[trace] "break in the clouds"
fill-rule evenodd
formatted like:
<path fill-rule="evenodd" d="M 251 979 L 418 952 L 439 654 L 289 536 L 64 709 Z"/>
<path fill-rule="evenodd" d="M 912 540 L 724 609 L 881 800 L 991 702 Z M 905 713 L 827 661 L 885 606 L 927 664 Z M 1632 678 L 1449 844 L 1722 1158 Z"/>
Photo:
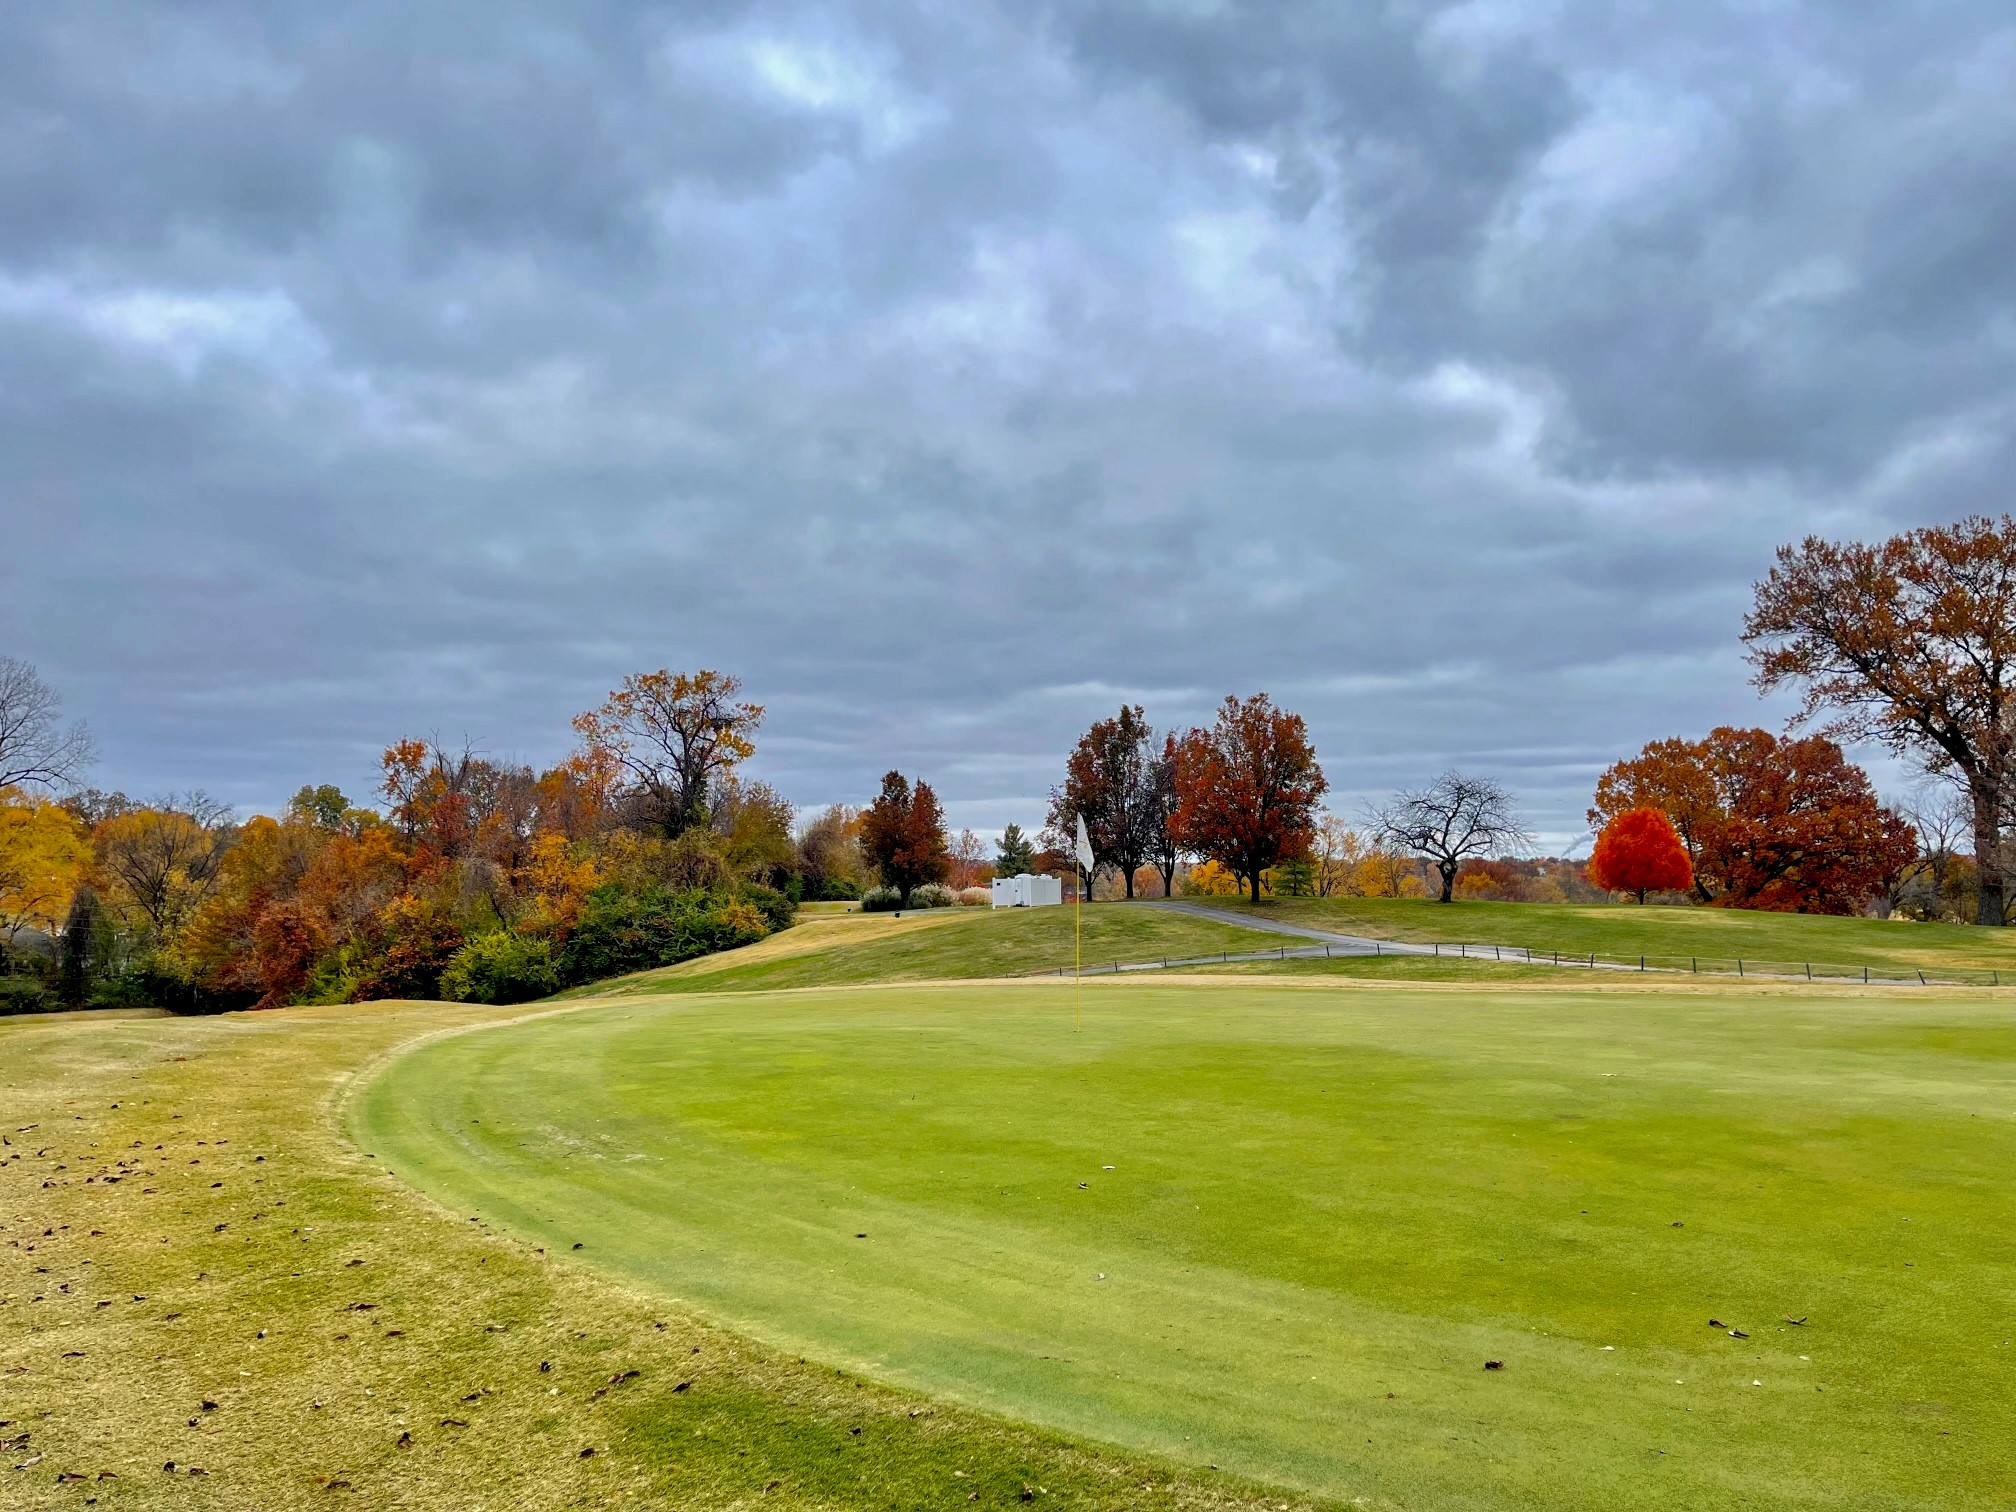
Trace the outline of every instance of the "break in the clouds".
<path fill-rule="evenodd" d="M 1773 544 L 1812 531 L 1861 535 L 2008 505 L 2016 439 L 2016 25 L 2004 0 L 1940 4 L 1236 3 L 1158 0 L 1031 7 L 695 3 L 68 5 L 0 10 L 0 650 L 34 661 L 100 733 L 103 781 L 144 791 L 196 785 L 262 807 L 309 779 L 364 789 L 379 745 L 427 730 L 538 761 L 564 749 L 567 718 L 636 668 L 721 666 L 770 706 L 760 769 L 801 804 L 862 798 L 891 763 L 935 778 L 959 823 L 1034 822 L 1070 738 L 1126 698 L 1166 725 L 1199 720 L 1223 692 L 1265 689 L 1308 716 L 1342 802 L 1453 763 L 1508 779 L 1543 832 L 1573 836 L 1596 768 L 1650 737 L 1783 716 L 1748 690 L 1736 629 Z"/>

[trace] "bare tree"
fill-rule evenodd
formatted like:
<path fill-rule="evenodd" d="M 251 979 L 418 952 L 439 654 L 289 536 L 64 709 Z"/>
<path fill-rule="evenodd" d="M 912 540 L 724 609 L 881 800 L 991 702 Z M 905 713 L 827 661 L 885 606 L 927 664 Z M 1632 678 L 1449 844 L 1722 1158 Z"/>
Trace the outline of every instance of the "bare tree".
<path fill-rule="evenodd" d="M 32 665 L 10 657 L 0 657 L 0 787 L 30 784 L 52 787 L 72 785 L 96 758 L 93 742 L 87 727 L 80 721 L 64 727 L 60 722 L 62 698 L 41 679 Z"/>
<path fill-rule="evenodd" d="M 1910 800 L 1897 808 L 1918 834 L 1919 853 L 1916 867 L 1906 877 L 1897 902 L 1907 902 L 1928 917 L 1937 919 L 1945 908 L 1947 883 L 1961 844 L 1973 830 L 1973 804 L 1968 793 L 1952 782 L 1938 781 L 1918 790 Z M 1914 896 L 1921 883 L 1925 894 L 1921 901 Z"/>
<path fill-rule="evenodd" d="M 1378 837 L 1431 861 L 1441 878 L 1440 903 L 1452 901 L 1454 881 L 1463 859 L 1513 852 L 1530 847 L 1530 839 L 1516 819 L 1510 794 L 1493 780 L 1467 777 L 1452 770 L 1439 775 L 1427 788 L 1402 792 L 1368 815 Z"/>

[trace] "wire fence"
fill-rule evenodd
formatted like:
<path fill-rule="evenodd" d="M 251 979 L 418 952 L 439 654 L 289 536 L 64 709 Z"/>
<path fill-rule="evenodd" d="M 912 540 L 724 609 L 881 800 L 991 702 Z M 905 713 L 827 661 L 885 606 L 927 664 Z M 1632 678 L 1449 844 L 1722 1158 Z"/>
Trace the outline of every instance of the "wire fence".
<path fill-rule="evenodd" d="M 1853 965 L 1676 955 L 1619 956 L 1473 944 L 1374 944 L 1369 948 L 1321 943 L 1242 953 L 1221 953 L 1130 962 L 1084 962 L 1080 975 L 1108 975 L 1212 965 L 1301 960 L 1394 958 L 1469 960 L 1610 973 L 1708 976 L 1779 981 L 1803 981 L 1883 985 L 2001 987 L 1999 968 L 1944 967 L 1931 971 L 1899 965 Z M 1071 976 L 1077 968 L 1066 965 L 1029 974 Z"/>

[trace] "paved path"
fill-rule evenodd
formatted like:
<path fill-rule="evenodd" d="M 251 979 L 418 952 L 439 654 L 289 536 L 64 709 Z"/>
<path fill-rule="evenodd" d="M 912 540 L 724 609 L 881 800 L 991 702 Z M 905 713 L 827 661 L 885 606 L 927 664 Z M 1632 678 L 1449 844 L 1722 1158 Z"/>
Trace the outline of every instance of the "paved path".
<path fill-rule="evenodd" d="M 1395 942 L 1326 931 L 1230 909 L 1219 908 L 1185 899 L 1173 900 L 1151 900 L 1135 905 L 1193 916 L 1247 929 L 1296 937 L 1331 946 L 1336 952 L 1352 954 L 1432 954 L 1433 946 Z"/>

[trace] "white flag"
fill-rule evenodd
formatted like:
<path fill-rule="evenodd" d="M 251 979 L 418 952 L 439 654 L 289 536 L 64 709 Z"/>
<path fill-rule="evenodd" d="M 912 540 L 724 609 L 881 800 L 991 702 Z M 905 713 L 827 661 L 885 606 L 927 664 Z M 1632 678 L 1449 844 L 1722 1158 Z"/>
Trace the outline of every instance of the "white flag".
<path fill-rule="evenodd" d="M 1091 874 L 1095 867 L 1095 859 L 1084 820 L 1081 813 L 1076 819 L 1076 859 L 1087 874 Z"/>

